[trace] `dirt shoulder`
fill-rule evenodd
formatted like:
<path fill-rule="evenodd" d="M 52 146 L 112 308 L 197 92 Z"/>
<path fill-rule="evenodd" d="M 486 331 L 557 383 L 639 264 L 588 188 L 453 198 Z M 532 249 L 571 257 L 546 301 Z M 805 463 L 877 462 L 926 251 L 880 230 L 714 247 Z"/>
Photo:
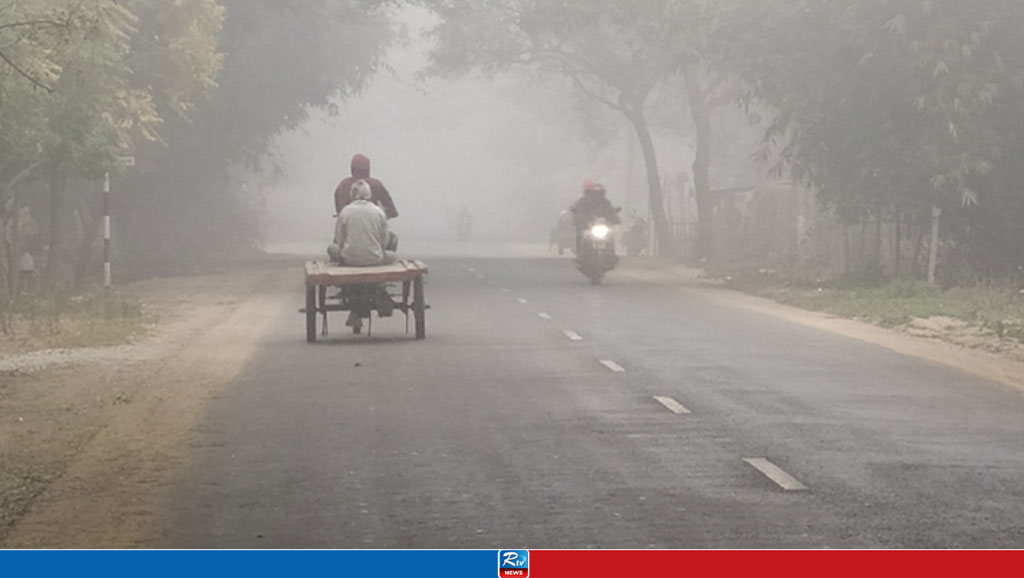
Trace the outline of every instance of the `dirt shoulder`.
<path fill-rule="evenodd" d="M 152 312 L 155 325 L 147 337 L 117 349 L 71 350 L 76 357 L 70 362 L 0 372 L 0 547 L 144 547 L 154 538 L 153 521 L 166 507 L 167 494 L 184 464 L 203 405 L 239 372 L 253 353 L 256 341 L 282 309 L 294 305 L 291 298 L 297 277 L 278 263 L 223 274 L 147 281 L 127 288 Z M 35 355 L 61 355 L 46 350 Z"/>
<path fill-rule="evenodd" d="M 884 327 L 865 321 L 788 305 L 723 286 L 720 282 L 706 279 L 699 269 L 670 265 L 654 260 L 641 260 L 633 263 L 625 262 L 617 274 L 636 280 L 657 285 L 677 287 L 682 291 L 698 292 L 703 296 L 721 303 L 843 336 L 878 345 L 899 353 L 957 369 L 1004 385 L 1024 390 L 1024 343 L 985 334 L 959 320 L 940 317 L 912 318 L 906 323 L 892 327 Z"/>

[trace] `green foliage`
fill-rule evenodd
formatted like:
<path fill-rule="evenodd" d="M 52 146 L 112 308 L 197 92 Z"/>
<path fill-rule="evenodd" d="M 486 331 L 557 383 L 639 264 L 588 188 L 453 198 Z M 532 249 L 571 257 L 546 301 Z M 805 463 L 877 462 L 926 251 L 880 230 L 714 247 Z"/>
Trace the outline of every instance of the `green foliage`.
<path fill-rule="evenodd" d="M 146 325 L 154 320 L 137 299 L 101 291 L 74 293 L 60 290 L 21 296 L 13 301 L 0 301 L 0 314 L 5 320 L 6 333 L 15 340 L 35 343 L 42 347 L 52 347 L 107 346 L 127 343 L 145 333 Z"/>
<path fill-rule="evenodd" d="M 1024 5 L 1011 0 L 982 2 L 874 0 L 854 3 L 833 1 L 769 2 L 760 5 L 758 15 L 762 23 L 761 57 L 747 63 L 755 93 L 780 111 L 768 141 L 782 146 L 781 160 L 821 190 L 821 195 L 850 222 L 884 207 L 917 208 L 938 204 L 971 205 L 982 201 L 991 190 L 990 173 L 1019 142 L 1021 102 L 1024 95 Z"/>
<path fill-rule="evenodd" d="M 719 270 L 716 276 L 726 279 L 728 286 L 767 297 L 786 304 L 845 317 L 862 319 L 887 327 L 903 326 L 915 320 L 937 317 L 953 319 L 984 334 L 1024 342 L 1024 293 L 1016 289 L 975 286 L 956 287 L 945 290 L 921 281 L 899 280 L 868 286 L 832 275 L 827 271 L 800 269 L 773 270 L 731 267 Z"/>
<path fill-rule="evenodd" d="M 357 92 L 378 68 L 382 56 L 392 37 L 386 13 L 376 8 L 379 3 L 362 0 L 308 0 L 284 3 L 278 0 L 222 0 L 224 24 L 219 36 L 219 50 L 224 54 L 217 83 L 207 99 L 185 107 L 187 119 L 167 113 L 160 134 L 165 143 L 147 144 L 137 150 L 139 169 L 119 198 L 132 217 L 123 235 L 126 258 L 137 272 L 184 271 L 215 253 L 236 254 L 251 248 L 259 238 L 259 202 L 235 180 L 238 173 L 270 171 L 261 164 L 271 142 L 281 131 L 299 126 L 311 108 L 332 109 L 337 98 Z M 210 1 L 180 0 L 182 6 L 209 5 Z M 158 100 L 173 111 L 176 99 L 167 96 Z M 196 59 L 178 59 L 194 67 Z"/>

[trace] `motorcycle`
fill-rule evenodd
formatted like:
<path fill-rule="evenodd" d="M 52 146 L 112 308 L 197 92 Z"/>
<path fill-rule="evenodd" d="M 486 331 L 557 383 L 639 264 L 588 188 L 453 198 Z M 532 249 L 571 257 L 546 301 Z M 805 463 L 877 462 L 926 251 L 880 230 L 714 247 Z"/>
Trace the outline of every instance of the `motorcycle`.
<path fill-rule="evenodd" d="M 605 274 L 616 266 L 618 259 L 615 250 L 614 233 L 612 228 L 605 219 L 596 219 L 589 224 L 579 235 L 576 257 L 576 267 L 594 284 L 601 284 Z"/>
<path fill-rule="evenodd" d="M 556 247 L 559 255 L 563 255 L 566 250 L 574 250 L 575 232 L 571 215 L 568 211 L 564 211 L 559 217 L 556 226 L 551 229 L 549 244 L 549 251 L 552 247 Z"/>
<path fill-rule="evenodd" d="M 472 219 L 467 215 L 460 215 L 457 220 L 456 226 L 457 234 L 460 240 L 460 241 L 467 242 L 471 240 L 472 236 Z"/>
<path fill-rule="evenodd" d="M 623 243 L 625 247 L 627 256 L 631 257 L 635 257 L 639 255 L 647 248 L 648 240 L 648 227 L 646 221 L 638 217 L 634 217 L 634 221 L 632 225 L 623 236 Z"/>

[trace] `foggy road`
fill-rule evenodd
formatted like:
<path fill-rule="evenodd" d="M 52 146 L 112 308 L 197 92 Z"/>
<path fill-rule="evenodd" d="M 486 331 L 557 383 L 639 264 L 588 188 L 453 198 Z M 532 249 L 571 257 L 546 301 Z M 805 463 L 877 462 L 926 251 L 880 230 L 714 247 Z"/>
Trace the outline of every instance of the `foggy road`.
<path fill-rule="evenodd" d="M 643 284 L 615 271 L 604 286 L 591 286 L 565 259 L 474 257 L 468 252 L 452 257 L 429 254 L 427 340 L 405 335 L 403 317 L 373 323 L 373 337 L 348 335 L 340 313 L 331 318 L 331 337 L 311 345 L 303 341 L 301 267 L 294 268 L 294 305 L 269 326 L 244 372 L 210 403 L 188 473 L 174 491 L 176 510 L 166 520 L 162 547 L 297 547 L 760 548 L 1019 547 L 1024 540 L 1024 397 L 1016 391 L 871 345 L 729 306 L 699 291 Z"/>

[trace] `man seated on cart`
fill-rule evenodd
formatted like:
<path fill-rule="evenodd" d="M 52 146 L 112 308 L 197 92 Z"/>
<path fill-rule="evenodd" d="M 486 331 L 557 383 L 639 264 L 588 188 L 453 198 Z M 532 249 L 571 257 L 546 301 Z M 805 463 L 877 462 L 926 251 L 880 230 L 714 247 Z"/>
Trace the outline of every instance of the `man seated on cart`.
<path fill-rule="evenodd" d="M 392 264 L 395 260 L 394 252 L 397 247 L 397 237 L 388 230 L 387 217 L 383 209 L 371 202 L 372 190 L 369 184 L 363 180 L 357 180 L 351 188 L 351 202 L 344 207 L 339 214 L 336 221 L 334 243 L 329 246 L 327 251 L 333 263 L 349 267 L 368 267 Z M 376 288 L 376 304 L 379 316 L 386 317 L 391 315 L 393 304 L 384 286 Z M 352 311 L 346 324 L 354 328 L 361 328 L 362 322 L 357 311 Z"/>
<path fill-rule="evenodd" d="M 376 266 L 390 264 L 395 260 L 394 251 L 397 246 L 397 237 L 388 230 L 387 217 L 383 209 L 371 202 L 372 190 L 369 184 L 363 180 L 358 180 L 353 185 L 350 192 L 352 201 L 344 207 L 337 217 L 333 244 L 329 246 L 327 251 L 333 262 L 347 266 L 358 267 Z"/>

